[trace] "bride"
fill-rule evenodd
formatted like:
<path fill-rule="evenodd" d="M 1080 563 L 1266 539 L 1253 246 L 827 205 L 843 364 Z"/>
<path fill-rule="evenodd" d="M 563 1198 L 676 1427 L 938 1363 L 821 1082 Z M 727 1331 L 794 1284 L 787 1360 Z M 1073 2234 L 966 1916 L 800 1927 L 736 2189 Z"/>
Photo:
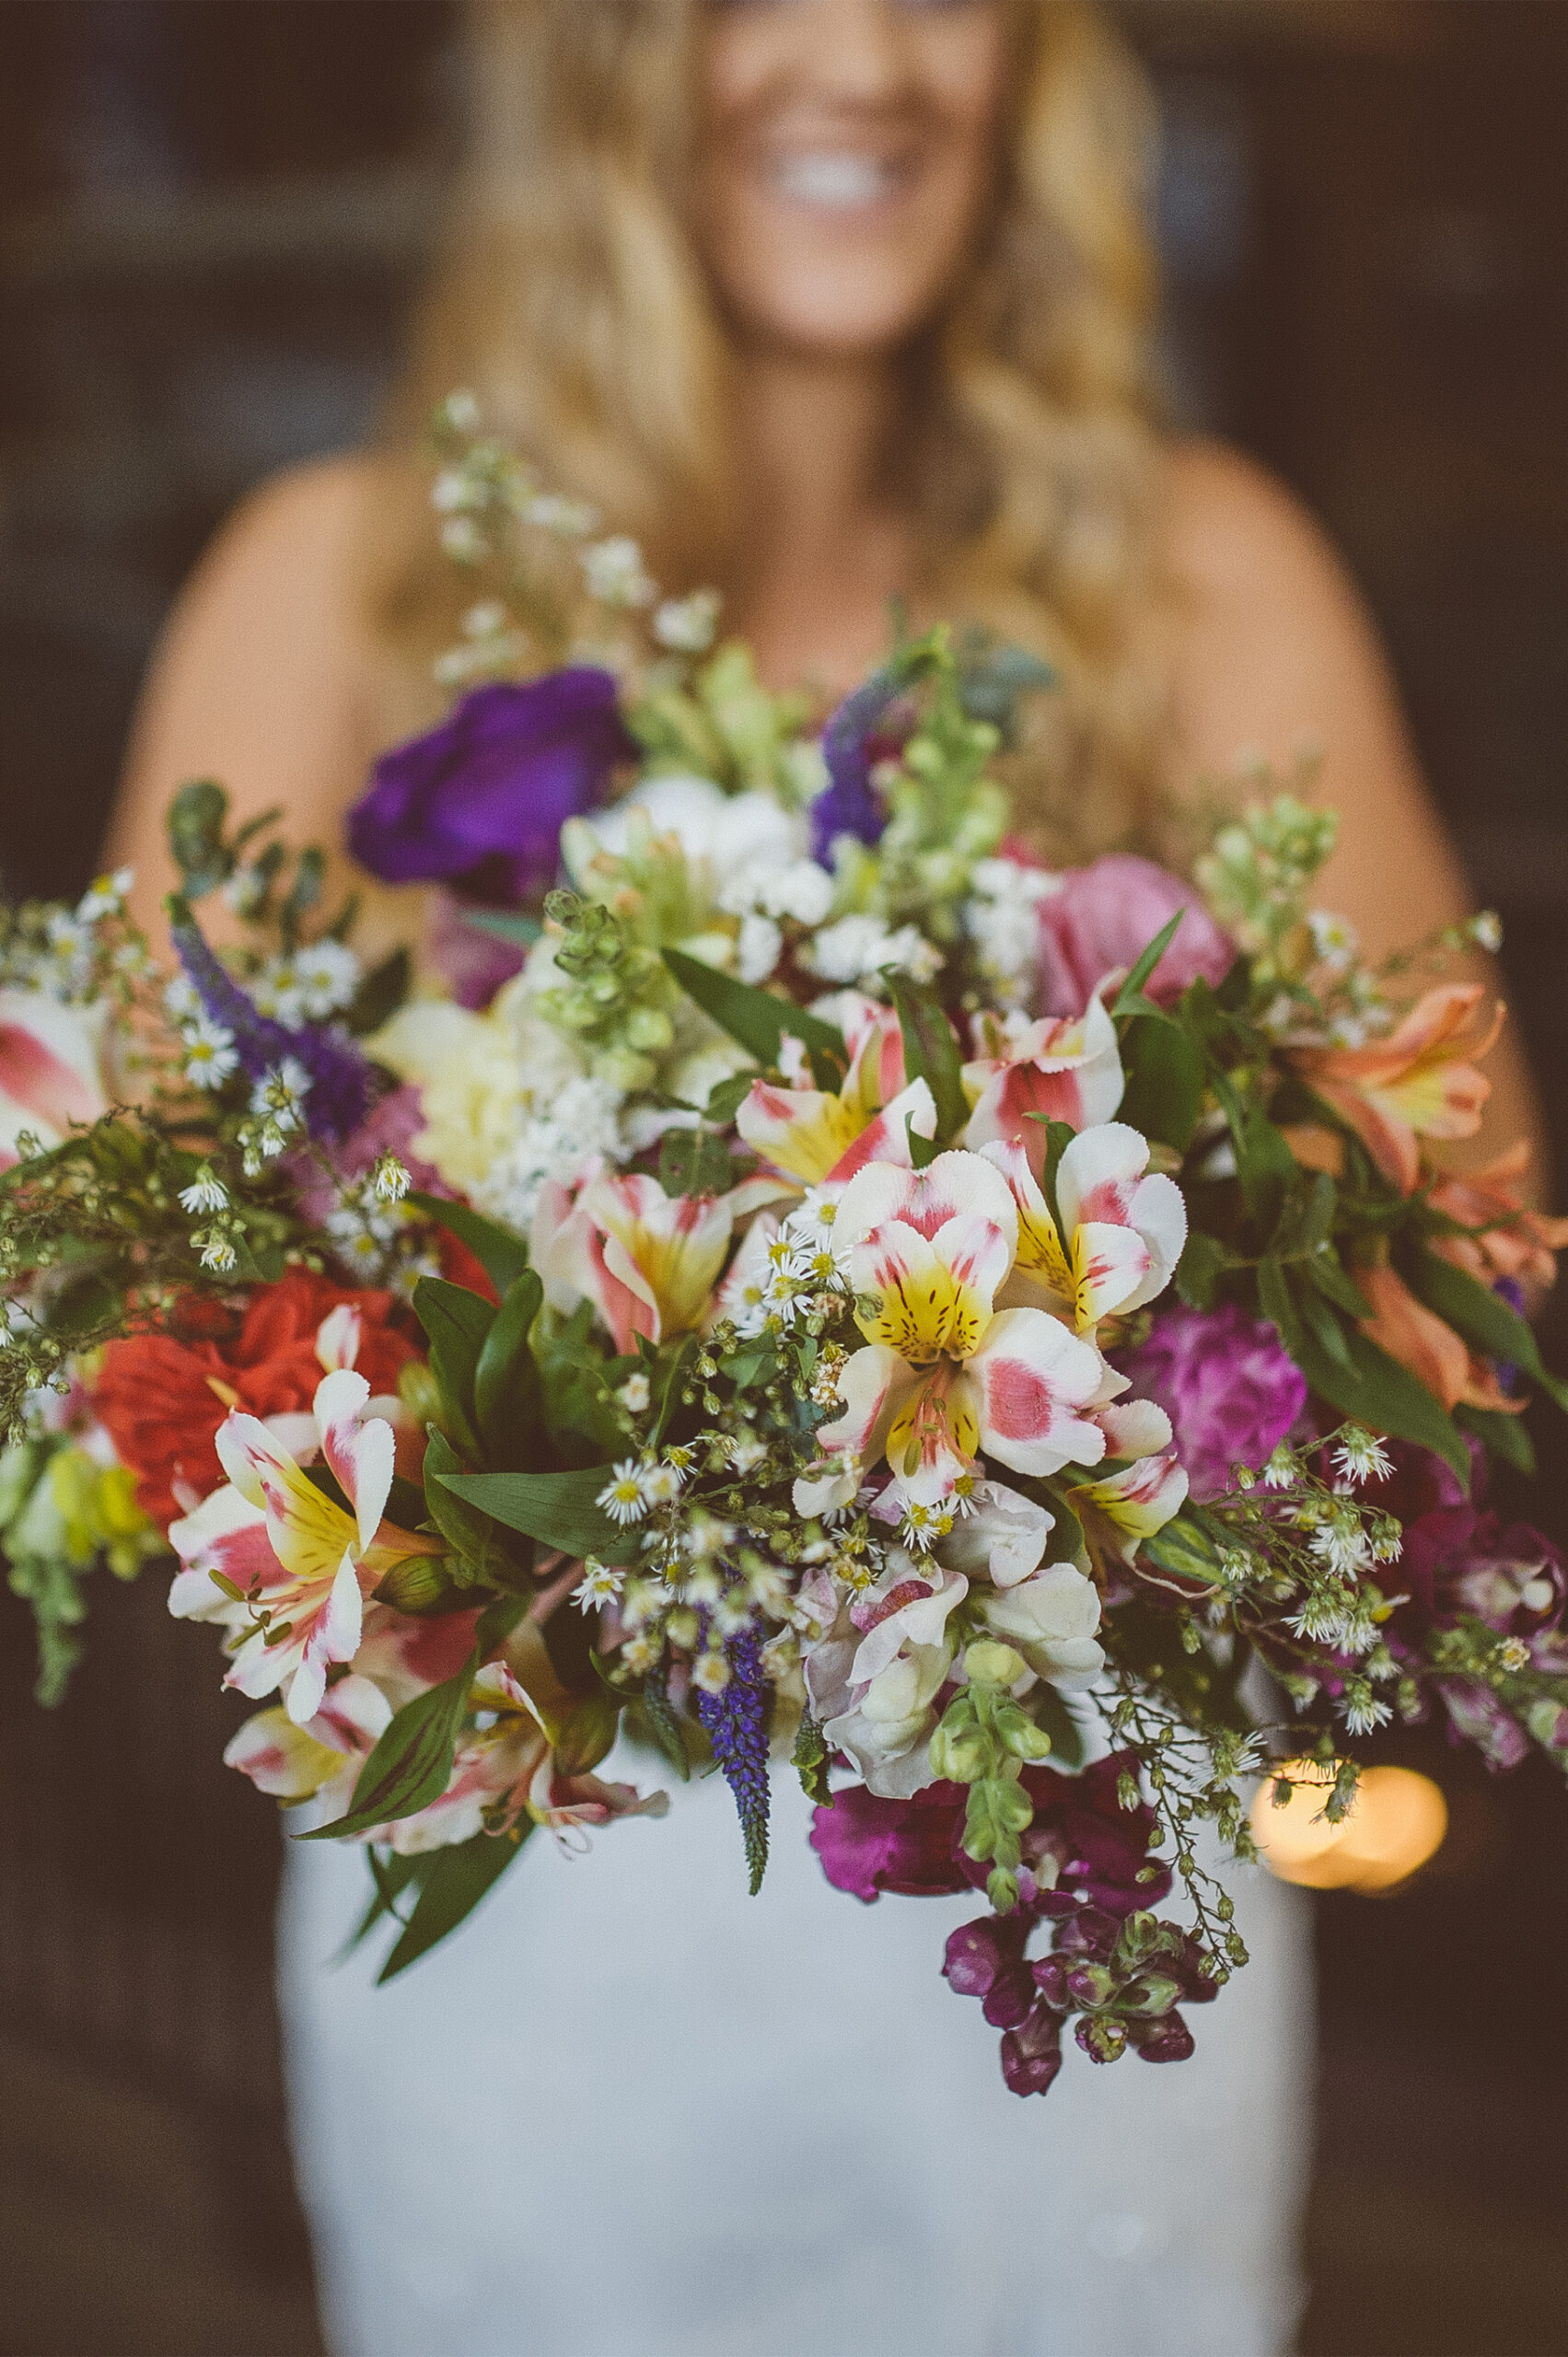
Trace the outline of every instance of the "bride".
<path fill-rule="evenodd" d="M 383 451 L 302 469 L 255 495 L 223 533 L 180 603 L 146 688 L 116 835 L 150 912 L 167 881 L 160 812 L 183 779 L 220 775 L 243 809 L 283 804 L 296 839 L 333 840 L 377 751 L 436 714 L 429 660 L 453 622 L 412 451 L 422 413 L 459 384 L 563 487 L 638 538 L 667 590 L 716 581 L 771 683 L 847 689 L 885 649 L 889 599 L 985 625 L 1048 657 L 1061 677 L 1018 756 L 1019 792 L 1042 851 L 1078 855 L 1151 833 L 1160 809 L 1248 748 L 1287 759 L 1305 734 L 1327 743 L 1323 787 L 1344 819 L 1326 891 L 1376 949 L 1460 914 L 1464 887 L 1418 780 L 1379 648 L 1337 560 L 1287 493 L 1237 455 L 1158 431 L 1145 352 L 1156 283 L 1140 208 L 1153 132 L 1144 84 L 1105 21 L 1073 0 L 490 0 L 474 12 L 472 152 L 447 260 L 424 311 L 417 362 Z M 1310 2149 L 1311 1993 L 1298 1897 L 1252 1875 L 1237 1898 L 1253 1963 L 1198 2029 L 1198 2057 L 1180 2070 L 1096 2069 L 1076 2052 L 1045 2102 L 1017 2102 L 991 2073 L 993 2039 L 936 1978 L 944 1937 L 966 1902 L 854 1906 L 821 1879 L 791 1777 L 779 1777 L 774 1861 L 761 1898 L 746 1898 L 727 1793 L 718 1782 L 679 1790 L 666 1825 L 626 1824 L 570 1861 L 539 1840 L 451 1945 L 380 1992 L 366 1956 L 333 1963 L 365 1898 L 363 1862 L 325 1845 L 290 1851 L 279 1963 L 297 2165 L 338 2357 L 1258 2357 L 1287 2346 L 1300 2298 L 1295 2234 Z M 419 911 L 384 892 L 368 904 L 366 933 L 408 935 Z"/>

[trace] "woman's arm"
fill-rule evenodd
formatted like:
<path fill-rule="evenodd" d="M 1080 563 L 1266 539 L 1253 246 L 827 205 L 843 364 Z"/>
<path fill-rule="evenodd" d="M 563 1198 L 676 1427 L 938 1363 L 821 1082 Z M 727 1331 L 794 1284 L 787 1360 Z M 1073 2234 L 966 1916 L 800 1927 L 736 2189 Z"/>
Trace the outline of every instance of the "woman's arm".
<path fill-rule="evenodd" d="M 165 811 L 176 789 L 192 779 L 215 778 L 229 790 L 235 813 L 245 818 L 277 805 L 291 846 L 318 842 L 339 866 L 343 813 L 361 790 L 379 742 L 375 656 L 361 624 L 355 563 L 375 476 L 372 462 L 344 459 L 299 469 L 261 488 L 235 513 L 208 551 L 173 610 L 144 684 L 109 841 L 110 861 L 134 866 L 134 911 L 155 938 L 162 935 L 161 896 L 177 881 L 164 838 Z M 393 896 L 377 889 L 368 896 L 357 946 L 373 956 L 418 923 L 417 896 Z M 331 879 L 343 890 L 347 868 Z"/>
<path fill-rule="evenodd" d="M 1167 783 L 1179 795 L 1206 776 L 1229 776 L 1240 754 L 1256 753 L 1286 767 L 1305 743 L 1322 749 L 1319 796 L 1341 813 L 1340 842 L 1322 877 L 1322 905 L 1349 917 L 1374 958 L 1415 942 L 1474 909 L 1463 872 L 1422 780 L 1386 656 L 1362 598 L 1326 538 L 1290 494 L 1259 467 L 1215 444 L 1176 445 L 1167 470 L 1167 560 L 1179 598 L 1174 678 L 1175 750 Z M 1524 1132 L 1540 1147 L 1539 1116 L 1516 1031 L 1511 1026 L 1485 1063 L 1494 1086 L 1482 1139 L 1445 1152 L 1458 1162 L 1486 1161 Z M 1478 953 L 1463 963 L 1470 974 L 1501 991 L 1496 965 Z"/>

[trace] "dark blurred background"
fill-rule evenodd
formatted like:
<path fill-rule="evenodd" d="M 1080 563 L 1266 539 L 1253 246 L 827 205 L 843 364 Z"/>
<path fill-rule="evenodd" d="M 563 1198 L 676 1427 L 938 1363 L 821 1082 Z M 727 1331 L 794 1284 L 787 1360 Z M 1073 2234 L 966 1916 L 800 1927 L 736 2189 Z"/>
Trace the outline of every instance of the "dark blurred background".
<path fill-rule="evenodd" d="M 1166 359 L 1174 413 L 1257 451 L 1308 498 L 1348 552 L 1387 632 L 1431 778 L 1482 897 L 1503 911 L 1510 983 L 1568 1169 L 1568 1001 L 1559 968 L 1568 888 L 1568 0 L 1122 0 L 1119 11 L 1158 75 L 1168 129 L 1160 217 L 1171 286 Z M 225 509 L 269 470 L 359 439 L 372 425 L 438 217 L 454 145 L 456 18 L 445 0 L 0 0 L 0 872 L 14 891 L 74 893 L 89 876 L 138 677 L 166 606 Z M 72 1698 L 50 1717 L 32 1709 L 27 1613 L 0 1596 L 0 2357 L 315 2357 L 308 2254 L 289 2180 L 269 1974 L 277 1833 L 270 1808 L 216 1762 L 233 1713 L 209 1684 L 206 1641 L 168 1620 L 158 1577 L 124 1590 L 105 1575 Z M 1420 1739 L 1392 1748 L 1445 1782 L 1454 1828 L 1433 1872 L 1392 1899 L 1318 1902 L 1322 2071 L 1303 2351 L 1357 2357 L 1524 2357 L 1568 2351 L 1568 2186 L 1559 2124 L 1568 2105 L 1568 1797 L 1544 1770 L 1496 1783 Z M 1539 1430 L 1545 1477 L 1531 1516 L 1568 1532 L 1559 1436 Z"/>

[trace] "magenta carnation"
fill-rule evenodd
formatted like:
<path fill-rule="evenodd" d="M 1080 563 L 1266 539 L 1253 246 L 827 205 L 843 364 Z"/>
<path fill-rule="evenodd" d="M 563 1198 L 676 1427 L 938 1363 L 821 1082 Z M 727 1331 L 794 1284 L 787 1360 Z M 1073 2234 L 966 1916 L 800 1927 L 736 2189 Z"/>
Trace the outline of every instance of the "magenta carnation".
<path fill-rule="evenodd" d="M 1199 976 L 1217 986 L 1235 960 L 1235 946 L 1206 912 L 1193 888 L 1150 860 L 1132 854 L 1111 854 L 1067 875 L 1062 889 L 1041 903 L 1041 1015 L 1070 1016 L 1082 1014 L 1098 984 L 1112 970 L 1130 968 L 1179 909 L 1185 911 L 1180 925 L 1145 988 L 1160 1004 L 1172 1003 Z"/>
<path fill-rule="evenodd" d="M 1223 1304 L 1207 1312 L 1175 1306 L 1157 1317 L 1146 1343 L 1115 1356 L 1120 1370 L 1131 1377 L 1136 1394 L 1154 1399 L 1171 1418 L 1177 1447 L 1195 1502 L 1202 1503 L 1226 1491 L 1234 1465 L 1261 1466 L 1303 1414 L 1307 1396 L 1307 1379 L 1284 1352 L 1273 1325 L 1249 1318 L 1235 1305 Z"/>

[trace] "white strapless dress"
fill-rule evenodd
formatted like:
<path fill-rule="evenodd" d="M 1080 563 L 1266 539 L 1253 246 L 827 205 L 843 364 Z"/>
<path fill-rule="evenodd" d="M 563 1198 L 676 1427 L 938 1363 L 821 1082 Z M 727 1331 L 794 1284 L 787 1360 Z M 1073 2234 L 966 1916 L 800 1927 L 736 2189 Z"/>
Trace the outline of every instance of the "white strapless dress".
<path fill-rule="evenodd" d="M 1311 1990 L 1305 1902 L 1256 1870 L 1232 1869 L 1239 1925 L 1255 1959 L 1213 2005 L 1191 2010 L 1198 2053 L 1183 2065 L 1093 2064 L 1074 2048 L 1045 2098 L 1015 2099 L 1000 2080 L 995 2031 L 938 1976 L 947 1931 L 982 1908 L 982 1897 L 860 1903 L 829 1887 L 807 1841 L 807 1807 L 787 1770 L 775 1775 L 772 1856 L 761 1896 L 749 1898 L 732 1800 L 719 1778 L 676 1789 L 668 1818 L 609 1827 L 587 1856 L 563 1856 L 542 1833 L 451 1942 L 380 1991 L 366 1952 L 332 1965 L 368 1891 L 363 1859 L 329 1844 L 291 1844 L 282 1910 L 280 1977 L 296 2151 L 333 2357 L 1271 2357 L 1287 2348 L 1301 2300 L 1295 2228 L 1310 2156 Z M 620 1771 L 652 1782 L 645 1759 Z"/>

